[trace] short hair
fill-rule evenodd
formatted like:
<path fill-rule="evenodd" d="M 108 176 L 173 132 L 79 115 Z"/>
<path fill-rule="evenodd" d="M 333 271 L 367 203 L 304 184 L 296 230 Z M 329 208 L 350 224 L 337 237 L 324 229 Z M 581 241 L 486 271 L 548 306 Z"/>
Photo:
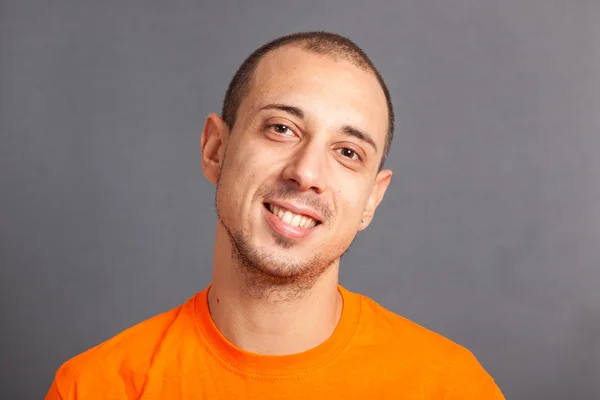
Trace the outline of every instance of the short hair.
<path fill-rule="evenodd" d="M 378 170 L 382 170 L 392 142 L 394 129 L 394 114 L 390 93 L 381 75 L 363 50 L 348 38 L 333 33 L 321 31 L 295 33 L 280 37 L 265 44 L 254 51 L 245 59 L 233 77 L 227 89 L 223 103 L 221 116 L 228 127 L 232 130 L 236 121 L 238 109 L 244 97 L 248 95 L 251 85 L 251 79 L 260 60 L 269 52 L 287 45 L 295 45 L 311 52 L 328 56 L 336 60 L 341 59 L 352 63 L 360 68 L 372 72 L 377 79 L 384 93 L 386 99 L 388 112 L 388 129 L 382 158 Z"/>

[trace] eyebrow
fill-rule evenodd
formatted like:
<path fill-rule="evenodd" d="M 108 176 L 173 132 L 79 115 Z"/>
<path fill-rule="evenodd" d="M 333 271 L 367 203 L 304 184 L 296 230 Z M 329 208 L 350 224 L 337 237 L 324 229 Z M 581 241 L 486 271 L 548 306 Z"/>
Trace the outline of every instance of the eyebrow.
<path fill-rule="evenodd" d="M 377 147 L 375 142 L 370 135 L 350 125 L 344 125 L 340 131 L 346 135 L 354 137 L 368 144 L 377 152 Z M 301 119 L 305 118 L 303 110 L 297 107 L 284 104 L 274 103 L 272 104 L 268 104 L 260 108 L 264 110 L 274 109 L 283 111 L 293 115 Z"/>
<path fill-rule="evenodd" d="M 377 154 L 377 147 L 374 141 L 370 135 L 356 128 L 349 125 L 344 125 L 342 128 L 342 132 L 347 135 L 352 136 L 370 145 L 375 151 Z"/>
<path fill-rule="evenodd" d="M 269 104 L 262 107 L 261 106 L 261 110 L 264 110 L 275 109 L 283 111 L 293 115 L 301 119 L 305 118 L 304 117 L 304 113 L 300 108 L 288 105 L 274 103 L 276 104 Z"/>

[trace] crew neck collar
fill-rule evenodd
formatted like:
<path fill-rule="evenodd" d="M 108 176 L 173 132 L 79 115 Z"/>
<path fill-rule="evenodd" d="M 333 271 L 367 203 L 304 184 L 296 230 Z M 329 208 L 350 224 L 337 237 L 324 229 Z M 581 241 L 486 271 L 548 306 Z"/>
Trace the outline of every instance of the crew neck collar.
<path fill-rule="evenodd" d="M 338 288 L 343 300 L 343 305 L 340 319 L 334 331 L 330 337 L 318 346 L 303 352 L 289 355 L 262 355 L 243 350 L 231 343 L 219 330 L 211 318 L 208 303 L 208 296 L 209 286 L 195 296 L 194 303 L 198 330 L 213 355 L 227 368 L 258 376 L 283 377 L 304 373 L 308 374 L 324 366 L 334 359 L 345 347 L 355 332 L 360 313 L 360 296 L 349 291 L 338 284 Z"/>

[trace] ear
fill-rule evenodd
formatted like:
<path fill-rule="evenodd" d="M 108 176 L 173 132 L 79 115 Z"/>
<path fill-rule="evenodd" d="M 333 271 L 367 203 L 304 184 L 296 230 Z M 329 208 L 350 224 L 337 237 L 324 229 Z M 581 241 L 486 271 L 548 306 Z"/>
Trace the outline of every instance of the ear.
<path fill-rule="evenodd" d="M 392 170 L 382 170 L 377 174 L 375 183 L 373 187 L 363 214 L 361 223 L 359 226 L 359 230 L 364 230 L 369 225 L 373 218 L 376 209 L 382 200 L 391 180 L 392 174 Z"/>
<path fill-rule="evenodd" d="M 225 146 L 229 135 L 229 129 L 225 123 L 218 115 L 213 113 L 207 116 L 204 128 L 201 137 L 202 167 L 202 171 L 207 179 L 214 184 L 217 184 L 221 167 L 224 157 Z"/>

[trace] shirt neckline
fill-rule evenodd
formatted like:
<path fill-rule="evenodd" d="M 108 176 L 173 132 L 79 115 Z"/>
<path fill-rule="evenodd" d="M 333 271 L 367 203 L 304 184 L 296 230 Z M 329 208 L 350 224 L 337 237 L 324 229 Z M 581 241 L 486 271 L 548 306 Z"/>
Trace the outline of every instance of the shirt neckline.
<path fill-rule="evenodd" d="M 324 366 L 336 358 L 346 346 L 354 334 L 357 326 L 360 314 L 360 296 L 347 290 L 338 284 L 338 288 L 343 300 L 343 305 L 340 319 L 334 331 L 330 337 L 318 346 L 300 353 L 285 355 L 262 355 L 243 350 L 234 345 L 221 333 L 212 320 L 208 305 L 208 293 L 210 284 L 206 289 L 196 295 L 194 301 L 194 306 L 198 330 L 212 354 L 227 368 L 247 374 L 265 377 L 283 377 L 300 374 L 308 374 Z"/>

